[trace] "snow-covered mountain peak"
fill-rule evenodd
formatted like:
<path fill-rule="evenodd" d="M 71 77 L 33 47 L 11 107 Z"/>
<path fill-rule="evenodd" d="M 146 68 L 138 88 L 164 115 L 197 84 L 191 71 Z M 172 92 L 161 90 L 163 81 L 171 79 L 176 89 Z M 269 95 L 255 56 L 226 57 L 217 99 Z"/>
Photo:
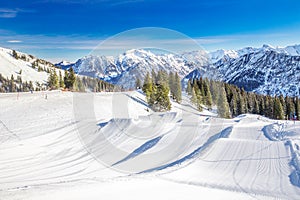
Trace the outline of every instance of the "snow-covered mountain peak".
<path fill-rule="evenodd" d="M 264 44 L 261 49 L 266 50 L 275 50 L 276 48 L 268 44 Z"/>
<path fill-rule="evenodd" d="M 210 59 L 211 63 L 215 63 L 223 59 L 228 60 L 232 58 L 237 58 L 239 56 L 238 52 L 237 52 L 233 50 L 227 50 L 221 49 L 210 53 L 209 56 L 210 54 Z"/>
<path fill-rule="evenodd" d="M 127 50 L 126 52 L 121 55 L 134 58 L 144 58 L 151 57 L 155 56 L 155 54 L 149 51 L 142 49 L 130 49 L 132 50 Z"/>

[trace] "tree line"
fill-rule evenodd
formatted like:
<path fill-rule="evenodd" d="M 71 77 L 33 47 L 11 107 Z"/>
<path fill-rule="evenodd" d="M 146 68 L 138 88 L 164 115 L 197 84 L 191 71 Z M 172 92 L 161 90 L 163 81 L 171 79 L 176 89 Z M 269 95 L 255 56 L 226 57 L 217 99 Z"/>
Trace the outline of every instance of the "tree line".
<path fill-rule="evenodd" d="M 84 77 L 76 76 L 76 75 L 72 67 L 69 68 L 71 69 L 65 71 L 63 77 L 61 72 L 60 70 L 58 75 L 57 76 L 56 70 L 52 70 L 50 73 L 48 80 L 48 87 L 51 89 L 55 89 L 62 88 L 74 91 L 84 92 L 87 90 L 94 92 L 108 91 L 109 92 L 113 91 L 117 88 L 115 86 L 99 79 L 88 77 L 82 76 Z"/>
<path fill-rule="evenodd" d="M 169 75 L 166 71 L 160 70 L 156 73 L 153 69 L 151 73 L 151 76 L 149 72 L 148 72 L 145 77 L 144 82 L 142 89 L 146 96 L 146 100 L 150 107 L 155 111 L 167 111 L 171 109 L 171 105 L 169 95 L 170 93 L 170 96 L 175 102 L 180 103 L 182 99 L 181 90 L 180 78 L 178 74 L 176 73 L 170 72 Z M 136 83 L 137 88 L 141 88 L 141 81 L 137 78 Z"/>
<path fill-rule="evenodd" d="M 19 75 L 15 78 L 12 74 L 10 78 L 6 78 L 0 74 L 0 93 L 13 92 L 21 92 L 38 91 L 52 89 L 50 90 L 59 89 L 65 89 L 73 91 L 85 92 L 87 90 L 94 92 L 108 91 L 109 92 L 116 90 L 117 88 L 113 85 L 101 80 L 94 78 L 88 77 L 82 76 L 84 77 L 77 76 L 72 68 L 68 69 L 70 70 L 65 70 L 64 77 L 60 70 L 57 75 L 57 69 L 49 69 L 49 75 L 48 79 L 47 84 L 42 84 L 38 82 L 33 83 L 32 81 L 22 81 L 22 70 L 20 70 Z"/>
<path fill-rule="evenodd" d="M 28 92 L 34 90 L 34 87 L 32 81 L 22 81 L 22 80 L 21 76 L 17 76 L 16 79 L 12 74 L 10 78 L 6 78 L 0 74 L 0 93 L 13 92 L 17 92 L 19 91 L 24 92 Z M 40 87 L 37 87 L 36 90 L 40 90 Z M 36 85 L 40 86 L 40 85 L 37 81 Z"/>
<path fill-rule="evenodd" d="M 287 120 L 295 119 L 300 120 L 300 101 L 298 97 L 285 97 L 282 95 L 273 97 L 269 95 L 262 95 L 247 91 L 234 85 L 218 81 L 200 78 L 201 79 L 192 79 L 188 81 L 187 92 L 190 96 L 191 100 L 197 107 L 201 111 L 205 107 L 211 109 L 213 105 L 216 105 L 218 109 L 218 113 L 220 117 L 227 118 L 235 117 L 239 115 L 248 113 L 261 115 L 272 119 Z"/>

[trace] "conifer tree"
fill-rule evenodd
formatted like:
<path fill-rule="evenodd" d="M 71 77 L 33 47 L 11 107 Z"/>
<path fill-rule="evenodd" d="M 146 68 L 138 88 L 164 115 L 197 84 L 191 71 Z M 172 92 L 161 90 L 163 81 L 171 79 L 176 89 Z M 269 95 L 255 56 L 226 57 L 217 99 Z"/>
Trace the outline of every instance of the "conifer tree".
<path fill-rule="evenodd" d="M 146 98 L 146 99 L 149 103 L 150 99 L 150 97 L 153 91 L 153 83 L 149 73 L 147 73 L 144 81 L 143 88 L 142 87 L 144 94 L 145 92 Z"/>
<path fill-rule="evenodd" d="M 259 104 L 260 106 L 259 102 L 255 96 L 254 101 L 254 107 L 253 114 L 260 114 L 260 109 Z"/>
<path fill-rule="evenodd" d="M 234 90 L 229 106 L 230 104 L 230 109 L 233 116 L 237 116 L 239 115 L 238 110 L 238 105 L 237 98 L 238 100 L 237 94 Z"/>
<path fill-rule="evenodd" d="M 243 114 L 247 113 L 246 112 L 245 105 L 244 97 L 240 92 L 237 97 L 238 97 L 237 102 L 238 106 L 237 107 L 238 112 L 237 110 L 238 115 Z"/>
<path fill-rule="evenodd" d="M 16 51 L 14 50 L 13 49 L 12 55 L 15 59 L 19 59 L 19 57 Z"/>
<path fill-rule="evenodd" d="M 277 96 L 274 101 L 274 106 L 273 110 L 274 108 L 274 114 L 273 112 L 274 119 L 276 119 L 283 120 L 284 118 L 284 114 L 282 105 L 279 98 Z"/>
<path fill-rule="evenodd" d="M 282 94 L 279 96 L 279 99 L 281 103 L 283 108 L 283 112 L 285 113 L 285 118 L 287 115 L 287 105 L 286 104 L 288 96 L 287 98 L 287 95 L 285 99 Z"/>
<path fill-rule="evenodd" d="M 75 82 L 76 78 L 76 76 L 74 71 L 72 67 L 70 67 L 69 71 L 69 75 L 68 79 L 69 83 L 69 88 L 72 88 Z"/>
<path fill-rule="evenodd" d="M 64 80 L 62 76 L 61 71 L 59 71 L 59 86 L 60 88 L 64 88 L 65 87 Z"/>
<path fill-rule="evenodd" d="M 212 108 L 212 103 L 213 105 L 212 98 L 212 97 L 209 86 L 209 83 L 207 79 L 205 79 L 203 84 L 204 92 L 205 104 L 209 110 Z"/>
<path fill-rule="evenodd" d="M 14 77 L 12 74 L 11 77 L 9 87 L 10 92 L 16 92 L 16 86 L 14 82 Z"/>
<path fill-rule="evenodd" d="M 296 116 L 297 120 L 300 120 L 300 100 L 297 96 L 295 99 L 295 104 Z"/>
<path fill-rule="evenodd" d="M 151 101 L 154 103 L 150 106 L 156 111 L 167 111 L 171 109 L 171 105 L 168 94 L 169 94 L 169 88 L 164 84 L 160 84 L 156 85 L 156 90 L 154 94 L 154 101 Z"/>
<path fill-rule="evenodd" d="M 64 83 L 66 88 L 71 89 L 73 89 L 76 78 L 76 76 L 72 67 L 68 70 L 70 71 L 65 71 Z"/>
<path fill-rule="evenodd" d="M 192 91 L 191 80 L 188 80 L 187 86 L 187 90 L 186 91 L 188 95 L 192 95 Z"/>
<path fill-rule="evenodd" d="M 56 89 L 60 86 L 59 85 L 58 77 L 55 70 L 52 70 L 50 73 L 48 80 L 48 86 L 52 89 Z"/>
<path fill-rule="evenodd" d="M 29 90 L 33 91 L 34 89 L 32 81 L 29 81 Z"/>
<path fill-rule="evenodd" d="M 176 71 L 175 75 L 174 90 L 174 96 L 177 103 L 181 103 L 182 97 L 182 93 L 180 79 L 178 74 Z"/>
<path fill-rule="evenodd" d="M 226 118 L 230 118 L 229 106 L 227 100 L 226 93 L 224 87 L 221 87 L 220 92 L 220 93 L 217 105 L 218 109 L 218 113 L 219 117 Z"/>
<path fill-rule="evenodd" d="M 288 97 L 286 99 L 286 113 L 285 111 L 287 119 L 289 119 L 289 120 L 293 119 L 294 115 L 296 111 L 294 102 L 292 98 Z"/>
<path fill-rule="evenodd" d="M 190 99 L 193 104 L 196 105 L 197 105 L 197 96 L 195 91 L 195 87 L 192 87 L 191 91 L 192 89 L 191 94 L 191 99 Z"/>
<path fill-rule="evenodd" d="M 175 77 L 173 72 L 171 71 L 170 70 L 168 79 L 169 81 L 169 86 L 171 95 L 174 101 L 175 97 Z"/>
<path fill-rule="evenodd" d="M 219 89 L 218 85 L 216 81 L 211 80 L 210 83 L 210 88 L 212 96 L 213 104 L 216 105 L 218 101 L 219 95 L 218 96 L 219 90 Z"/>

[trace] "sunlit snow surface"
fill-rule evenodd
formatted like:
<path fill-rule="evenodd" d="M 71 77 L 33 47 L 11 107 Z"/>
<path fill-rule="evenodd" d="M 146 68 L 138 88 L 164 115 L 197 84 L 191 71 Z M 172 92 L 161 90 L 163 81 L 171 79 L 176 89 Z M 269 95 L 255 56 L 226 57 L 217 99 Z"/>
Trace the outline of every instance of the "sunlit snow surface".
<path fill-rule="evenodd" d="M 170 113 L 156 113 L 148 112 L 142 94 L 138 92 L 118 93 L 103 93 L 93 94 L 95 122 L 93 132 L 89 132 L 90 128 L 86 128 L 86 133 L 82 134 L 79 126 L 82 122 L 74 115 L 73 93 L 55 91 L 49 92 L 10 94 L 0 94 L 0 199 L 8 200 L 17 199 L 63 199 L 162 199 L 299 199 L 300 194 L 299 177 L 299 153 L 300 123 L 274 121 L 254 115 L 246 115 L 230 120 L 216 119 L 212 113 L 206 111 L 201 114 L 187 104 L 186 97 L 181 105 L 174 103 Z M 122 154 L 113 154 L 110 149 L 103 148 L 104 141 L 98 141 L 100 133 L 113 146 L 122 151 Z M 89 146 L 81 139 L 87 135 L 96 147 L 94 152 L 89 151 Z M 116 106 L 115 102 L 124 102 Z"/>

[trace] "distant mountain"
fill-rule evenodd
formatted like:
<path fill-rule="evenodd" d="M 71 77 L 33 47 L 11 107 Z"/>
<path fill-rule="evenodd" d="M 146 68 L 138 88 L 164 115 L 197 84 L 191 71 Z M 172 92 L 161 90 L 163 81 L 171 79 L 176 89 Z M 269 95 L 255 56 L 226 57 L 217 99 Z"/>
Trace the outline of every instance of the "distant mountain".
<path fill-rule="evenodd" d="M 67 61 L 62 61 L 60 62 L 55 64 L 55 66 L 64 70 L 68 69 L 74 65 L 75 64 Z"/>
<path fill-rule="evenodd" d="M 284 47 L 273 47 L 269 45 L 264 45 L 260 48 L 248 47 L 238 50 L 218 50 L 214 52 L 196 51 L 183 53 L 178 55 L 172 54 L 156 54 L 152 52 L 140 49 L 136 49 L 130 50 L 116 57 L 100 56 L 96 56 L 90 55 L 78 60 L 75 64 L 72 65 L 77 73 L 95 77 L 102 79 L 114 84 L 120 85 L 125 88 L 134 88 L 136 78 L 143 80 L 147 72 L 162 70 L 176 72 L 183 78 L 182 83 L 185 87 L 189 78 L 193 78 L 201 76 L 217 79 L 245 88 L 245 90 L 264 94 L 277 95 L 281 94 L 295 96 L 300 94 L 299 76 L 300 72 L 299 67 L 300 45 Z"/>
<path fill-rule="evenodd" d="M 265 44 L 262 48 L 252 49 L 248 52 L 241 54 L 242 50 L 236 52 L 240 55 L 235 58 L 231 58 L 227 60 L 218 60 L 214 65 L 218 70 L 222 80 L 226 82 L 231 83 L 244 88 L 248 91 L 252 91 L 263 94 L 278 95 L 282 94 L 292 96 L 300 96 L 300 61 L 299 46 L 292 46 L 284 48 L 276 48 L 266 45 Z"/>
<path fill-rule="evenodd" d="M 201 68 L 201 66 L 207 65 L 209 60 L 205 52 L 190 52 L 179 55 L 170 54 L 158 55 L 153 53 L 149 51 L 144 50 L 132 49 L 116 57 L 100 56 L 96 56 L 90 55 L 78 60 L 73 66 L 74 70 L 78 73 L 82 75 L 86 75 L 99 78 L 107 81 L 111 83 L 119 85 L 125 88 L 134 88 L 136 79 L 138 78 L 142 80 L 146 76 L 147 72 L 162 70 L 169 72 L 177 72 L 180 77 L 184 77 L 188 73 L 196 68 Z"/>
<path fill-rule="evenodd" d="M 115 57 L 109 56 L 98 56 L 92 55 L 86 56 L 80 59 L 75 63 L 71 63 L 63 61 L 54 66 L 64 69 L 74 68 L 75 72 L 80 74 L 97 78 L 104 80 L 110 83 L 119 85 L 127 89 L 135 87 L 135 82 L 137 78 L 143 80 L 147 72 L 162 70 L 169 72 L 177 72 L 182 79 L 183 86 L 186 86 L 187 80 L 193 78 L 201 76 L 224 81 L 245 88 L 245 90 L 264 94 L 279 95 L 300 96 L 300 45 L 284 47 L 273 47 L 266 44 L 259 48 L 248 47 L 238 50 L 219 50 L 214 52 L 196 51 L 179 54 L 156 54 L 152 52 L 140 49 L 133 49 L 125 52 Z M 40 85 L 47 83 L 48 76 L 47 69 L 54 67 L 52 63 L 46 61 L 24 53 L 18 52 L 18 60 L 13 55 L 13 50 L 0 48 L 0 73 L 5 77 L 9 77 L 14 74 L 14 78 L 21 75 L 22 80 L 31 81 Z"/>

